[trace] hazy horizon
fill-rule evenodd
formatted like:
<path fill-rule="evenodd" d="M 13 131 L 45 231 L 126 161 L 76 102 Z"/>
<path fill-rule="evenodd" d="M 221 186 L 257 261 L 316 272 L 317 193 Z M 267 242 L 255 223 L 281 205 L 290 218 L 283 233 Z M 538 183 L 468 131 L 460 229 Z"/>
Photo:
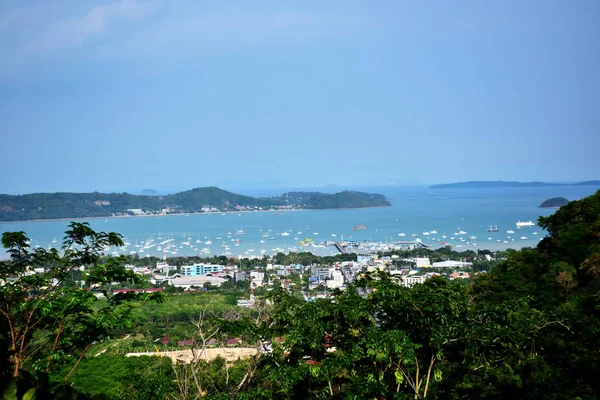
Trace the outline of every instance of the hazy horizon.
<path fill-rule="evenodd" d="M 116 191 L 131 188 L 255 187 L 322 187 L 333 184 L 344 187 L 402 184 L 428 184 L 483 180 L 530 181 L 592 181 L 600 168 L 600 115 L 597 111 L 600 99 L 600 2 L 583 0 L 575 2 L 526 1 L 426 3 L 413 1 L 304 1 L 295 3 L 261 0 L 250 3 L 143 0 L 54 1 L 10 0 L 0 3 L 0 152 L 0 193 Z"/>
<path fill-rule="evenodd" d="M 409 183 L 356 184 L 352 184 L 338 185 L 334 184 L 318 185 L 294 186 L 288 186 L 268 184 L 250 184 L 246 185 L 242 184 L 233 184 L 213 185 L 186 187 L 180 186 L 147 187 L 143 188 L 139 187 L 129 187 L 113 188 L 105 191 L 99 190 L 87 190 L 83 191 L 63 190 L 59 190 L 51 192 L 46 191 L 9 193 L 4 192 L 0 194 L 17 195 L 22 195 L 34 193 L 57 193 L 61 192 L 74 193 L 91 193 L 95 192 L 106 193 L 126 193 L 138 195 L 145 191 L 154 191 L 156 195 L 165 195 L 204 187 L 213 186 L 234 193 L 255 196 L 268 196 L 281 194 L 287 191 L 320 191 L 326 193 L 333 193 L 345 190 L 351 190 L 366 191 L 373 189 L 421 187 L 426 188 L 440 183 L 423 183 L 419 182 Z M 564 184 L 577 183 L 587 181 L 599 181 L 596 179 L 588 180 L 558 181 L 542 181 L 538 180 L 530 181 L 516 181 L 520 183 L 540 182 L 554 184 Z M 442 182 L 449 183 L 478 182 L 476 181 L 457 181 L 455 182 Z M 502 181 L 509 182 L 504 180 L 499 180 L 494 182 Z M 496 188 L 487 188 L 492 190 Z"/>

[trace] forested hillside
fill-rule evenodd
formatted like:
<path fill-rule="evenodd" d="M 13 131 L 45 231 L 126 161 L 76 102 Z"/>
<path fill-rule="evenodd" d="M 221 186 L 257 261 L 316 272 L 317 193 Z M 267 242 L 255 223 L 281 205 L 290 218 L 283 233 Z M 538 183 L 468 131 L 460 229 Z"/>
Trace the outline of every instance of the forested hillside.
<path fill-rule="evenodd" d="M 307 192 L 303 197 L 297 192 L 270 198 L 259 198 L 231 193 L 216 187 L 204 187 L 164 196 L 142 195 L 133 195 L 125 193 L 39 193 L 23 195 L 0 195 L 0 221 L 11 221 L 41 219 L 103 217 L 130 215 L 135 214 L 134 209 L 143 214 L 174 213 L 190 213 L 201 212 L 203 208 L 219 211 L 267 209 L 288 206 L 299 208 L 351 208 L 385 206 L 391 205 L 383 195 L 347 191 L 335 194 L 326 194 Z"/>

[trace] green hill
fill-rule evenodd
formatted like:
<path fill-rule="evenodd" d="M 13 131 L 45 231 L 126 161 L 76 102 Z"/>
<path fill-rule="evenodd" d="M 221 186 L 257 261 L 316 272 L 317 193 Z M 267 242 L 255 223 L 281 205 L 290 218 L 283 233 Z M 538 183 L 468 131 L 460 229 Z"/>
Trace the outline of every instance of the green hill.
<path fill-rule="evenodd" d="M 222 211 L 291 208 L 306 208 L 310 209 L 331 208 L 351 208 L 385 206 L 391 205 L 383 195 L 348 191 L 330 195 L 313 192 L 294 192 L 270 198 L 258 198 L 237 194 L 215 187 L 203 187 L 164 196 L 150 195 L 134 195 L 126 193 L 38 193 L 22 195 L 0 195 L 0 221 L 11 221 L 43 219 L 104 217 L 143 214 L 193 213 L 207 211 Z"/>
<path fill-rule="evenodd" d="M 556 208 L 561 207 L 569 202 L 567 198 L 561 197 L 555 197 L 547 200 L 543 202 L 540 206 L 542 208 Z"/>
<path fill-rule="evenodd" d="M 352 191 L 344 191 L 336 194 L 330 194 L 316 193 L 309 197 L 303 204 L 303 208 L 314 209 L 328 209 L 351 208 L 378 207 L 391 206 L 390 202 L 382 195 L 378 195 Z"/>

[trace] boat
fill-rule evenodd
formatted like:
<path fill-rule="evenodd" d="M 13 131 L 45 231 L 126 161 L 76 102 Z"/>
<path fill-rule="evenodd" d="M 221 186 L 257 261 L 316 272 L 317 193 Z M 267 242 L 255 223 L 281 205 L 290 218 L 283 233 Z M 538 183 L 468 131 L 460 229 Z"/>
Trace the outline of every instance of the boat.
<path fill-rule="evenodd" d="M 518 220 L 516 224 L 516 227 L 526 227 L 535 226 L 535 222 L 534 224 L 531 220 L 527 221 L 522 221 Z"/>
<path fill-rule="evenodd" d="M 398 233 L 398 236 L 403 237 L 407 235 L 404 233 Z"/>
<path fill-rule="evenodd" d="M 362 225 L 357 225 L 353 227 L 353 230 L 356 231 L 366 229 L 366 226 Z"/>
<path fill-rule="evenodd" d="M 512 230 L 507 230 L 507 233 L 509 234 L 513 234 L 516 232 Z"/>
<path fill-rule="evenodd" d="M 474 240 L 478 238 L 477 237 L 473 235 L 472 235 L 468 237 L 470 240 Z"/>
<path fill-rule="evenodd" d="M 499 232 L 499 230 L 497 226 L 498 225 L 494 225 L 493 227 L 491 224 L 487 230 L 487 232 L 493 233 L 495 232 Z"/>

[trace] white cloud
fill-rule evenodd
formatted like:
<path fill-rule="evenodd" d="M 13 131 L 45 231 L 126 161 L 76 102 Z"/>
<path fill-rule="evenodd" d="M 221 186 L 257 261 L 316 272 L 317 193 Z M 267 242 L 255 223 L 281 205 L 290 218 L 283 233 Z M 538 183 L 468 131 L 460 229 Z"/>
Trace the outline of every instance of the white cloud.
<path fill-rule="evenodd" d="M 105 32 L 109 23 L 113 20 L 125 18 L 132 20 L 140 19 L 146 16 L 156 8 L 157 1 L 145 2 L 139 2 L 135 0 L 122 0 L 104 6 L 94 7 L 90 12 L 83 16 L 75 18 L 60 20 L 51 24 L 43 33 L 27 43 L 23 48 L 26 52 L 43 53 L 48 53 L 63 48 L 81 44 L 91 37 L 98 36 Z"/>

